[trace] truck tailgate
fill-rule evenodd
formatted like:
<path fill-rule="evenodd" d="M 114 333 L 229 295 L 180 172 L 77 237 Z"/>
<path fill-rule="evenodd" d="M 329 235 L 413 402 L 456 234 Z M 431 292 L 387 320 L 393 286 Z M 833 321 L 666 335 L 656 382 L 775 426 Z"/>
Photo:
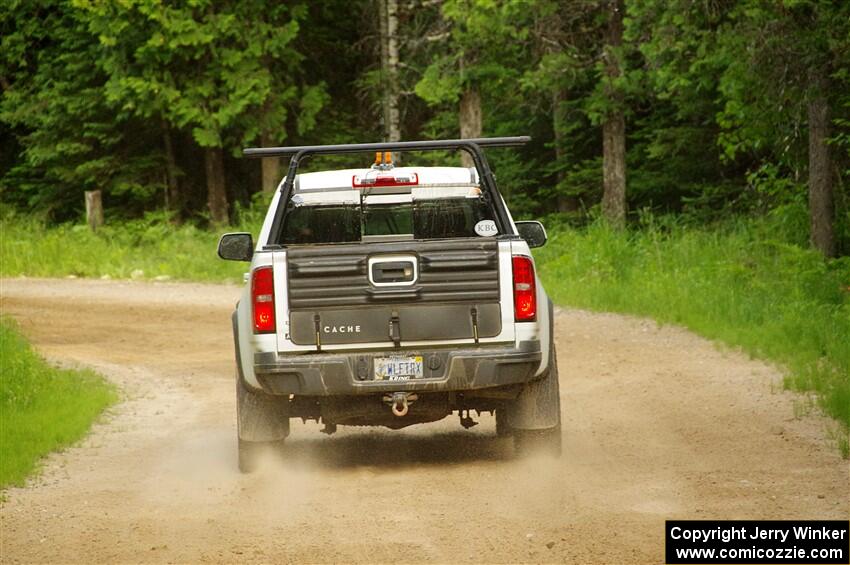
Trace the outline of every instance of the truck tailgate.
<path fill-rule="evenodd" d="M 492 338 L 501 334 L 503 328 L 499 256 L 499 243 L 493 239 L 468 238 L 452 240 L 406 241 L 362 244 L 339 244 L 289 247 L 286 252 L 286 275 L 289 330 L 285 339 L 298 346 L 369 343 L 393 346 L 402 341 L 423 341 L 472 340 Z M 386 275 L 389 282 L 377 282 L 377 277 Z"/>

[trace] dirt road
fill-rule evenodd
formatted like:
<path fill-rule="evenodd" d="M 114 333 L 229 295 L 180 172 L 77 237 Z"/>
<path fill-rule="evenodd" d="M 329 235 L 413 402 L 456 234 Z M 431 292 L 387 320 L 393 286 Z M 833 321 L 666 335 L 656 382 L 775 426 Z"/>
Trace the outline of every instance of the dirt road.
<path fill-rule="evenodd" d="M 557 315 L 557 345 L 560 364 L 565 454 L 559 462 L 513 459 L 510 441 L 495 438 L 493 419 L 484 416 L 473 430 L 463 431 L 455 418 L 398 432 L 345 428 L 330 438 L 319 433 L 319 425 L 294 423 L 286 462 L 270 461 L 257 475 L 241 476 L 236 470 L 232 347 L 229 315 L 238 292 L 237 287 L 126 282 L 15 279 L 2 281 L 2 311 L 15 317 L 41 352 L 53 359 L 92 366 L 121 385 L 125 397 L 79 446 L 49 458 L 44 474 L 25 489 L 9 489 L 0 511 L 2 562 L 332 562 L 663 562 L 663 520 L 670 518 L 849 518 L 849 466 L 826 437 L 827 421 L 813 414 L 798 418 L 800 397 L 782 391 L 778 374 L 765 365 L 717 348 L 687 332 L 639 319 L 566 310 Z"/>

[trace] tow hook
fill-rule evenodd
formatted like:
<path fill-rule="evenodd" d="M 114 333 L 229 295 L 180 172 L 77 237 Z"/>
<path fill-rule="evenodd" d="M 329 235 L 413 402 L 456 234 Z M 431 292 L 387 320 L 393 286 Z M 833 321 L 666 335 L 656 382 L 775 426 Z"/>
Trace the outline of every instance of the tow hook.
<path fill-rule="evenodd" d="M 396 392 L 394 393 L 384 395 L 383 402 L 390 405 L 393 414 L 398 417 L 403 417 L 409 412 L 409 405 L 418 399 L 418 395 L 414 393 Z"/>

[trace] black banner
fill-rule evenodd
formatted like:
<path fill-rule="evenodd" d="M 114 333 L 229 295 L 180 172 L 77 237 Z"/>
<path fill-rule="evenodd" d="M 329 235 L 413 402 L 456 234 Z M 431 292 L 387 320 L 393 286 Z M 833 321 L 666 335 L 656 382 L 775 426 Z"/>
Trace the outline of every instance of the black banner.
<path fill-rule="evenodd" d="M 667 564 L 712 564 L 719 563 L 754 564 L 847 564 L 850 560 L 850 523 L 843 521 L 761 521 L 754 520 L 725 521 L 670 520 L 665 523 L 665 559 Z"/>

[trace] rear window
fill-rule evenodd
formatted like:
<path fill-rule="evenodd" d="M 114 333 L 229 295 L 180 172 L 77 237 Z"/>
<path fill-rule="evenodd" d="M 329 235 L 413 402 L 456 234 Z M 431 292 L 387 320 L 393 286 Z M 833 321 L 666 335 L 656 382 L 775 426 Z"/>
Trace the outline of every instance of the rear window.
<path fill-rule="evenodd" d="M 282 237 L 279 243 L 286 244 L 307 244 L 357 242 L 361 241 L 361 214 L 358 206 L 299 206 L 291 209 L 285 216 Z"/>
<path fill-rule="evenodd" d="M 476 198 L 456 198 L 414 201 L 410 203 L 383 204 L 294 206 L 289 208 L 284 218 L 280 244 L 289 245 L 298 244 L 347 243 L 383 239 L 435 239 L 477 237 L 475 225 L 484 220 L 493 220 L 494 216 L 490 207 L 482 197 Z"/>

